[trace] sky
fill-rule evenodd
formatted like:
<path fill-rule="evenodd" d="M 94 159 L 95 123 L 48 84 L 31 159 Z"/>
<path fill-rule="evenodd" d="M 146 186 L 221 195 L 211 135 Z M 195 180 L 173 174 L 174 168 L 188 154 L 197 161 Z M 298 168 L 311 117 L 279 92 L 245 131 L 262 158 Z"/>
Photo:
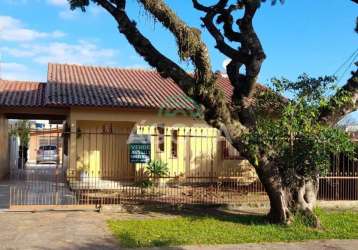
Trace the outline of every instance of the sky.
<path fill-rule="evenodd" d="M 79 10 L 71 11 L 66 0 L 0 0 L 0 38 L 1 78 L 19 80 L 45 81 L 47 76 L 47 66 L 49 62 L 133 68 L 148 68 L 146 62 L 138 56 L 122 35 L 118 31 L 117 26 L 112 17 L 99 7 L 93 4 L 83 13 Z M 260 8 L 255 18 L 254 25 L 261 40 L 267 56 L 262 68 L 259 81 L 265 84 L 273 77 L 284 77 L 294 80 L 300 73 L 307 73 L 313 76 L 332 75 L 358 48 L 358 36 L 354 31 L 355 19 L 358 13 L 358 5 L 348 0 L 286 0 L 285 5 L 271 6 L 268 2 Z M 187 70 L 192 69 L 188 62 L 179 62 L 174 39 L 161 25 L 155 22 L 138 4 L 136 0 L 127 0 L 129 16 L 137 22 L 141 31 L 152 40 L 159 50 L 180 64 Z M 224 65 L 228 59 L 214 48 L 214 41 L 205 29 L 201 28 L 200 18 L 203 14 L 192 8 L 191 0 L 165 0 L 179 16 L 192 26 L 202 29 L 203 39 L 208 45 L 214 70 L 225 71 Z M 348 64 L 339 71 L 340 84 L 344 84 L 354 66 Z M 203 3 L 210 3 L 214 0 L 202 0 Z"/>

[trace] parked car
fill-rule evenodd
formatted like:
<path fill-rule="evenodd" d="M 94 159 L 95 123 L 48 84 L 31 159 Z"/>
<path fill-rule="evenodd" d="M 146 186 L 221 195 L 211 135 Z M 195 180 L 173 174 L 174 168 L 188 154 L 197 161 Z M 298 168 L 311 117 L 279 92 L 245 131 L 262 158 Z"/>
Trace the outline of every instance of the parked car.
<path fill-rule="evenodd" d="M 38 164 L 41 163 L 47 163 L 51 162 L 55 163 L 58 162 L 59 158 L 57 148 L 57 146 L 53 145 L 42 145 L 44 146 L 40 146 L 38 151 L 37 152 L 37 156 L 36 161 Z"/>

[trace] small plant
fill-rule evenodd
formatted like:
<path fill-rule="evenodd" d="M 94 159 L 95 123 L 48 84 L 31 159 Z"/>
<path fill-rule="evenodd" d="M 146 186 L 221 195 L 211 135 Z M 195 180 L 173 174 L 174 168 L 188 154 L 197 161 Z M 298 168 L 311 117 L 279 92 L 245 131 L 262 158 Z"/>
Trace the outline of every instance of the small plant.
<path fill-rule="evenodd" d="M 169 171 L 168 164 L 160 160 L 154 160 L 149 162 L 146 168 L 146 172 L 148 173 L 150 177 L 154 178 L 158 178 L 163 177 L 168 175 Z"/>
<path fill-rule="evenodd" d="M 152 186 L 158 187 L 160 183 L 160 178 L 167 176 L 169 172 L 168 164 L 160 160 L 151 160 L 146 167 L 145 171 L 146 175 L 147 173 L 148 179 L 141 180 L 141 181 L 137 183 L 137 187 L 138 186 L 142 188 L 147 188 L 154 187 Z"/>

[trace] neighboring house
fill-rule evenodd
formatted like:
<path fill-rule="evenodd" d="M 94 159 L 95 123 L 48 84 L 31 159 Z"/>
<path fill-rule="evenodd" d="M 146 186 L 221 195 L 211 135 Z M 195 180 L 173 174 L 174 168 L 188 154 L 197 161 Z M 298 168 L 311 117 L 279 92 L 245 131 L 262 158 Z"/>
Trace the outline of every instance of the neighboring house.
<path fill-rule="evenodd" d="M 50 124 L 49 121 L 39 120 L 29 120 L 27 124 L 29 131 L 29 138 L 27 154 L 28 163 L 37 163 L 38 154 L 40 147 L 52 145 L 58 148 L 59 158 L 60 163 L 62 159 L 62 130 L 63 124 Z M 18 144 L 12 142 L 20 139 L 16 135 L 12 135 L 12 138 L 10 138 L 10 143 L 11 147 L 10 156 L 11 154 L 16 161 L 18 156 Z M 17 120 L 10 120 L 9 123 L 9 131 L 16 131 L 18 128 Z M 17 166 L 11 158 L 9 161 Z M 14 153 L 17 152 L 17 154 Z"/>
<path fill-rule="evenodd" d="M 47 127 L 35 128 L 31 128 L 30 131 L 30 137 L 28 153 L 28 162 L 31 163 L 36 163 L 37 161 L 37 157 L 40 147 L 45 146 L 53 145 L 54 147 L 55 145 L 58 150 L 59 156 L 59 162 L 63 161 L 62 160 L 62 125 Z"/>
<path fill-rule="evenodd" d="M 336 125 L 337 127 L 342 129 L 348 133 L 349 133 L 353 141 L 358 141 L 358 111 L 353 111 L 355 112 L 352 112 L 343 117 Z"/>
<path fill-rule="evenodd" d="M 223 138 L 218 130 L 207 125 L 200 117 L 197 107 L 171 79 L 164 79 L 155 71 L 147 70 L 107 68 L 73 65 L 49 64 L 47 83 L 10 81 L 0 80 L 0 126 L 2 133 L 6 133 L 6 118 L 57 119 L 65 120 L 64 130 L 62 135 L 63 141 L 64 163 L 68 169 L 68 178 L 74 177 L 79 180 L 85 171 L 85 177 L 93 177 L 112 180 L 117 179 L 125 179 L 129 181 L 135 181 L 137 177 L 141 175 L 144 164 L 134 164 L 130 162 L 127 141 L 130 135 L 148 135 L 151 143 L 150 159 L 160 159 L 168 164 L 171 176 L 201 176 L 206 177 L 233 176 L 232 172 L 239 172 L 241 176 L 248 176 L 251 181 L 256 179 L 255 174 L 248 162 L 241 159 L 238 153 Z M 220 76 L 218 82 L 229 102 L 232 94 L 232 88 L 228 78 Z M 7 150 L 0 150 L 0 160 L 6 158 Z"/>

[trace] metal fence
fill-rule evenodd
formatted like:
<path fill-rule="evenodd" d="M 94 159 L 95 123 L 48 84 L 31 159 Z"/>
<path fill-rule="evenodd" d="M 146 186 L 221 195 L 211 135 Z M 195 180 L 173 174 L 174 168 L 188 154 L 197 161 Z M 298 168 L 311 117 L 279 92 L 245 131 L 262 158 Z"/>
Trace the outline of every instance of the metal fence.
<path fill-rule="evenodd" d="M 349 158 L 341 153 L 340 155 L 331 156 L 331 165 L 329 171 L 327 175 L 320 178 L 320 182 L 318 198 L 321 200 L 358 200 L 358 161 Z"/>
<path fill-rule="evenodd" d="M 12 208 L 21 207 L 52 207 L 67 206 L 76 207 L 109 204 L 166 204 L 175 205 L 198 204 L 251 204 L 260 205 L 268 203 L 268 198 L 252 166 L 245 160 L 241 158 L 239 153 L 213 129 L 197 128 L 139 128 L 134 131 L 131 127 L 118 126 L 110 124 L 93 127 L 84 125 L 71 132 L 64 125 L 50 125 L 45 128 L 30 127 L 28 144 L 25 151 L 21 152 L 21 144 L 18 133 L 13 133 L 19 128 L 11 127 L 10 132 L 11 141 L 15 142 L 10 149 L 10 154 L 15 155 L 16 163 L 11 164 L 10 185 L 10 204 Z M 358 200 L 358 172 L 356 163 L 343 156 L 332 157 L 330 174 L 320 179 L 319 199 L 328 200 Z M 139 135 L 146 135 L 150 141 L 150 160 L 159 160 L 167 166 L 166 174 L 160 175 L 149 171 L 147 163 L 131 163 L 128 139 L 132 133 Z M 38 149 L 48 145 L 56 146 L 56 160 L 50 157 L 46 161 L 45 152 Z"/>

